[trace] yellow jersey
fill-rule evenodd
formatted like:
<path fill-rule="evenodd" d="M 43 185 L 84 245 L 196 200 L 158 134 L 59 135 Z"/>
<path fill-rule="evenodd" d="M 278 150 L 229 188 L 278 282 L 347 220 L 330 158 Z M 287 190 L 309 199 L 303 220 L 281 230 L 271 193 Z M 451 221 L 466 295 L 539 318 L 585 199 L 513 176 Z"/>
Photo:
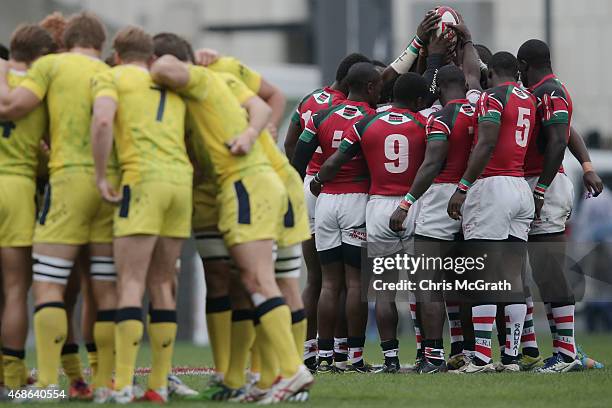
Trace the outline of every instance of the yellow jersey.
<path fill-rule="evenodd" d="M 115 121 L 115 141 L 122 178 L 122 184 L 137 183 L 141 181 L 168 181 L 176 184 L 191 185 L 193 170 L 188 158 L 185 145 L 185 104 L 178 94 L 160 87 L 154 83 L 148 70 L 139 66 L 127 64 L 115 67 L 95 76 L 92 83 L 92 94 L 94 99 L 105 96 L 114 99 L 118 105 Z"/>
<path fill-rule="evenodd" d="M 190 77 L 188 85 L 178 92 L 187 98 L 187 124 L 188 132 L 194 138 L 199 138 L 201 144 L 205 149 L 213 166 L 217 182 L 221 184 L 229 180 L 237 180 L 250 173 L 253 167 L 262 166 L 270 167 L 270 164 L 260 144 L 255 144 L 249 154 L 242 156 L 235 156 L 230 152 L 229 143 L 245 130 L 248 126 L 248 120 L 246 112 L 236 98 L 232 97 L 232 93 L 221 76 L 206 68 L 197 66 L 189 66 Z"/>
<path fill-rule="evenodd" d="M 48 122 L 47 117 L 47 113 L 45 105 L 41 104 L 26 116 L 16 121 L 0 122 L 0 174 L 22 175 L 32 179 L 36 177 L 39 162 L 38 155 L 40 146 L 40 142 L 47 129 Z M 24 80 L 27 74 L 25 71 L 17 71 L 11 69 L 8 74 L 8 83 L 11 88 L 19 86 Z"/>
<path fill-rule="evenodd" d="M 98 59 L 78 53 L 63 53 L 44 56 L 36 60 L 28 72 L 26 79 L 19 85 L 34 93 L 40 101 L 46 100 L 49 117 L 50 145 L 51 149 L 49 163 L 49 169 L 51 176 L 55 171 L 74 169 L 93 172 L 93 158 L 90 140 L 90 128 L 92 108 L 91 87 L 91 81 L 94 75 L 110 69 L 105 63 Z M 110 167 L 115 163 L 111 160 Z"/>
<path fill-rule="evenodd" d="M 253 70 L 234 57 L 222 57 L 207 67 L 216 72 L 223 72 L 232 74 L 245 84 L 250 90 L 257 94 L 260 90 L 262 77 L 258 72 Z"/>
<path fill-rule="evenodd" d="M 261 145 L 274 170 L 279 173 L 289 166 L 291 166 L 287 158 L 279 149 L 270 133 L 265 128 L 255 143 Z M 245 103 L 247 100 L 257 95 L 252 90 L 247 87 L 246 83 L 242 82 L 235 75 L 228 73 L 220 73 L 219 75 L 223 78 L 230 89 L 241 105 Z"/>

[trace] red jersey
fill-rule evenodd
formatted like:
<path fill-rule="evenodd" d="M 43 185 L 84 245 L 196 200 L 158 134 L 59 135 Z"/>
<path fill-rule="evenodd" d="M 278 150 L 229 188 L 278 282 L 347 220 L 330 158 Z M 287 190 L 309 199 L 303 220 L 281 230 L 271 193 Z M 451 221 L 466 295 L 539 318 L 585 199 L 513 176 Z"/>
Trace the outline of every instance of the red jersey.
<path fill-rule="evenodd" d="M 451 183 L 455 184 L 460 181 L 466 169 L 471 150 L 474 142 L 475 111 L 473 107 L 467 99 L 456 99 L 448 102 L 441 110 L 430 115 L 427 121 L 426 130 L 426 138 L 427 142 L 439 140 L 443 140 L 448 141 L 448 153 L 442 170 L 434 180 L 434 183 Z"/>
<path fill-rule="evenodd" d="M 369 194 L 373 195 L 396 196 L 403 196 L 409 191 L 417 172 L 423 161 L 425 152 L 425 125 L 426 119 L 422 114 L 395 107 L 376 114 L 370 115 L 356 123 L 341 142 L 340 150 L 346 153 L 357 155 L 361 152 L 365 158 L 371 179 Z"/>
<path fill-rule="evenodd" d="M 570 95 L 566 88 L 554 74 L 550 74 L 528 89 L 537 97 L 538 105 L 537 119 L 534 128 L 534 135 L 529 144 L 525 160 L 524 171 L 526 177 L 533 176 L 539 176 L 543 168 L 544 154 L 547 142 L 543 133 L 543 128 L 555 124 L 567 124 L 568 127 L 567 140 L 569 140 L 573 104 Z M 559 171 L 563 171 L 562 166 Z"/>
<path fill-rule="evenodd" d="M 350 130 L 355 123 L 366 116 L 376 112 L 366 102 L 356 102 L 347 99 L 344 103 L 318 113 L 311 118 L 304 130 L 317 138 L 322 151 L 322 162 L 328 159 L 339 147 L 343 138 Z M 330 194 L 359 193 L 367 193 L 370 182 L 366 164 L 363 155 L 359 154 L 343 165 L 333 180 L 323 185 L 322 192 Z"/>
<path fill-rule="evenodd" d="M 477 104 L 478 123 L 489 121 L 500 124 L 500 128 L 496 145 L 492 155 L 481 177 L 503 176 L 524 177 L 523 167 L 528 144 L 533 132 L 537 113 L 536 108 L 537 104 L 534 96 L 514 82 L 507 82 L 482 93 Z M 477 142 L 477 130 L 475 140 Z"/>
<path fill-rule="evenodd" d="M 346 99 L 346 94 L 326 86 L 325 88 L 316 90 L 304 97 L 297 107 L 291 118 L 291 122 L 298 123 L 303 131 L 312 116 L 322 110 L 338 105 Z M 307 174 L 312 175 L 316 174 L 324 161 L 321 155 L 321 150 L 317 149 L 308 165 Z"/>

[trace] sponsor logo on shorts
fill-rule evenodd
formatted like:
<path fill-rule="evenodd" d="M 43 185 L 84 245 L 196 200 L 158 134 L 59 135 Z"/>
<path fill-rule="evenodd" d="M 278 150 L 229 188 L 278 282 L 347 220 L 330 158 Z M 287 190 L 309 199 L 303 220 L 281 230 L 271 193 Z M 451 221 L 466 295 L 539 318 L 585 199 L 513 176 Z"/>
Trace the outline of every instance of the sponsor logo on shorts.
<path fill-rule="evenodd" d="M 365 242 L 367 239 L 367 233 L 364 231 L 357 230 L 353 230 L 349 233 L 349 237 Z"/>

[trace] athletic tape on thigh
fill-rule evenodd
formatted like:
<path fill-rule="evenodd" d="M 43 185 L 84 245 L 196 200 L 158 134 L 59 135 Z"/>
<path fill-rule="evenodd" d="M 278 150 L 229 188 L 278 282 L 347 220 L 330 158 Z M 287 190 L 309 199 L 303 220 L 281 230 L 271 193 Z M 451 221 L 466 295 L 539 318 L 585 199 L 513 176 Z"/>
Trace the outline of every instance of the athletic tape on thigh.
<path fill-rule="evenodd" d="M 208 261 L 229 260 L 229 253 L 223 239 L 222 235 L 217 231 L 208 231 L 204 232 L 195 233 L 196 247 L 198 252 L 203 261 Z"/>
<path fill-rule="evenodd" d="M 277 255 L 275 262 L 275 278 L 296 278 L 300 276 L 302 261 L 302 251 L 301 244 L 297 244 L 289 247 L 278 248 Z"/>
<path fill-rule="evenodd" d="M 36 254 L 33 254 L 33 277 L 34 281 L 43 282 L 48 282 L 66 285 L 72 269 L 74 262 L 59 258 Z"/>
<path fill-rule="evenodd" d="M 93 280 L 106 281 L 116 281 L 117 275 L 116 269 L 112 257 L 92 256 L 90 259 L 91 266 L 90 267 L 90 273 Z"/>

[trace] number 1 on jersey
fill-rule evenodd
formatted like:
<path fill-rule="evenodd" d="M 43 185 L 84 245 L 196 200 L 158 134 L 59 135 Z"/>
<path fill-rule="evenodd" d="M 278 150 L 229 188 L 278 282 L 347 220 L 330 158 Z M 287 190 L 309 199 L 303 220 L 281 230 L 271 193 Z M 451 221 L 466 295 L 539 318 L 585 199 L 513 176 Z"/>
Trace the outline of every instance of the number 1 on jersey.
<path fill-rule="evenodd" d="M 13 129 L 15 129 L 16 126 L 14 122 L 8 121 L 10 122 L 0 122 L 0 128 L 2 128 L 2 137 L 5 138 L 9 138 Z"/>
<path fill-rule="evenodd" d="M 157 111 L 156 119 L 159 123 L 160 122 L 162 121 L 165 108 L 165 104 L 166 100 L 167 90 L 163 88 L 157 87 L 151 87 L 151 89 L 155 90 L 160 92 L 160 99 Z"/>

